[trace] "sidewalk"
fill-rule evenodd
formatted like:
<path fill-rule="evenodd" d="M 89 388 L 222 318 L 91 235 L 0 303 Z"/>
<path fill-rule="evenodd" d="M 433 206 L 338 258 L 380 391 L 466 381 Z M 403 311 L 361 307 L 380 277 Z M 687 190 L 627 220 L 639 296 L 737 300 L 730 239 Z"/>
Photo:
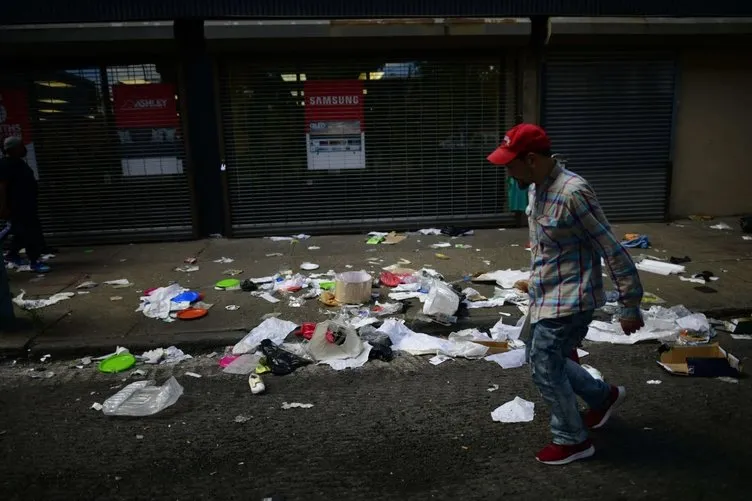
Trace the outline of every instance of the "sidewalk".
<path fill-rule="evenodd" d="M 364 235 L 316 236 L 296 244 L 291 256 L 290 242 L 273 242 L 269 239 L 209 240 L 175 243 L 103 246 L 88 248 L 67 248 L 50 262 L 54 271 L 41 279 L 30 273 L 9 272 L 11 288 L 15 295 L 24 288 L 28 298 L 47 297 L 58 292 L 73 291 L 75 285 L 86 279 L 98 282 L 126 278 L 135 285 L 118 290 L 102 284 L 90 292 L 31 313 L 18 311 L 17 315 L 31 315 L 36 327 L 32 332 L 0 336 L 0 352 L 18 353 L 30 348 L 34 353 L 104 353 L 121 344 L 135 351 L 161 346 L 175 345 L 184 348 L 234 344 L 267 313 L 279 312 L 281 318 L 298 322 L 323 320 L 324 305 L 311 299 L 301 308 L 290 307 L 285 299 L 275 305 L 242 291 L 225 292 L 215 291 L 212 284 L 225 277 L 222 272 L 229 268 L 245 270 L 238 278 L 267 276 L 285 268 L 296 270 L 303 261 L 321 264 L 319 271 L 346 271 L 346 265 L 377 273 L 381 267 L 396 263 L 401 258 L 409 260 L 414 268 L 431 265 L 451 281 L 476 272 L 529 266 L 529 253 L 524 249 L 527 239 L 527 229 L 478 230 L 475 235 L 452 240 L 444 236 L 411 235 L 403 242 L 390 246 L 366 246 Z M 616 233 L 641 233 L 649 235 L 653 249 L 631 251 L 659 256 L 691 256 L 692 262 L 687 265 L 688 275 L 708 269 L 722 278 L 711 285 L 718 293 L 703 293 L 695 290 L 696 284 L 681 281 L 675 276 L 665 277 L 643 272 L 644 289 L 660 296 L 670 304 L 683 304 L 691 309 L 721 316 L 737 310 L 752 310 L 752 241 L 743 240 L 736 221 L 728 220 L 734 231 L 710 230 L 711 223 L 681 222 L 677 224 L 628 224 L 615 226 Z M 195 321 L 166 323 L 135 313 L 142 290 L 165 285 L 173 281 L 206 294 L 205 302 L 215 304 L 207 317 Z M 471 327 L 488 328 L 500 319 L 498 311 L 507 311 L 519 315 L 515 308 L 470 309 L 470 318 L 465 319 L 452 330 Z M 198 257 L 199 272 L 187 273 L 173 271 L 188 257 Z M 430 249 L 431 244 L 445 241 L 472 245 L 469 249 Z M 452 332 L 447 328 L 435 325 L 415 324 L 414 328 L 427 332 Z M 479 292 L 492 296 L 493 286 L 473 285 Z M 419 307 L 413 305 L 406 314 L 410 323 Z M 234 258 L 231 264 L 213 263 L 220 257 Z M 383 259 L 377 266 L 367 263 L 368 258 Z M 227 311 L 225 305 L 239 305 L 239 310 Z M 437 251 L 447 255 L 449 260 L 437 259 Z M 272 253 L 283 253 L 282 257 L 266 257 Z M 123 300 L 111 301 L 112 296 L 121 296 Z M 320 250 L 308 250 L 309 246 L 319 246 Z"/>

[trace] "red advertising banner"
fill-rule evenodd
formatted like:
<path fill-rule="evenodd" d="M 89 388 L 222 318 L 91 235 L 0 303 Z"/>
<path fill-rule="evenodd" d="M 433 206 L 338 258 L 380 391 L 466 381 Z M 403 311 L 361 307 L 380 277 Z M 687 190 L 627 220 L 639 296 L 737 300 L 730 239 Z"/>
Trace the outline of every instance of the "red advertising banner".
<path fill-rule="evenodd" d="M 175 95 L 175 86 L 171 84 L 160 83 L 158 84 L 143 84 L 133 85 L 121 84 L 113 86 L 113 95 L 115 120 L 117 128 L 177 128 L 179 123 Z"/>
<path fill-rule="evenodd" d="M 316 129 L 315 124 L 330 122 L 360 122 L 360 129 L 363 129 L 364 110 L 363 101 L 363 82 L 359 80 L 339 80 L 323 81 L 312 80 L 304 83 L 305 103 L 306 133 Z"/>
<path fill-rule="evenodd" d="M 6 137 L 15 136 L 22 137 L 25 144 L 32 143 L 28 106 L 28 96 L 26 91 L 22 89 L 0 89 L 0 145 Z"/>

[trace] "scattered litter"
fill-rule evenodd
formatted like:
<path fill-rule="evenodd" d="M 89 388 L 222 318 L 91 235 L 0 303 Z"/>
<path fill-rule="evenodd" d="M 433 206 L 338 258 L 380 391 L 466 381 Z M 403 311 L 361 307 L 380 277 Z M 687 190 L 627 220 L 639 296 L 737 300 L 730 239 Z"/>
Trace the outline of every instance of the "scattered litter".
<path fill-rule="evenodd" d="M 40 360 L 43 364 L 44 363 L 51 358 L 51 354 L 46 354 L 40 358 Z"/>
<path fill-rule="evenodd" d="M 141 303 L 139 307 L 136 311 L 140 311 L 148 318 L 159 319 L 169 321 L 171 311 L 178 311 L 186 309 L 190 306 L 190 302 L 176 303 L 171 300 L 188 290 L 177 284 L 173 284 L 167 287 L 156 288 L 148 294 L 141 297 Z"/>
<path fill-rule="evenodd" d="M 734 230 L 731 226 L 724 222 L 722 222 L 715 225 L 710 226 L 711 229 L 722 230 Z"/>
<path fill-rule="evenodd" d="M 662 383 L 662 381 L 660 380 L 648 380 L 646 383 L 649 385 L 658 385 Z"/>
<path fill-rule="evenodd" d="M 224 367 L 223 373 L 232 374 L 238 374 L 243 376 L 251 373 L 255 369 L 261 359 L 261 355 L 257 353 L 247 353 L 244 355 L 240 355 L 239 357 L 235 357 L 226 364 L 224 357 L 220 362 L 220 366 Z"/>
<path fill-rule="evenodd" d="M 752 241 L 752 235 L 743 235 L 742 238 L 743 240 L 748 241 Z"/>
<path fill-rule="evenodd" d="M 167 348 L 159 348 L 145 352 L 141 356 L 145 364 L 173 364 L 181 362 L 185 360 L 192 359 L 193 357 L 184 353 L 183 351 L 174 346 L 171 346 Z"/>
<path fill-rule="evenodd" d="M 441 235 L 442 233 L 441 229 L 435 228 L 430 228 L 426 229 L 421 229 L 417 232 L 423 235 Z"/>
<path fill-rule="evenodd" d="M 84 366 L 87 366 L 91 364 L 92 362 L 92 358 L 90 357 L 82 357 L 84 358 L 80 359 L 80 364 Z"/>
<path fill-rule="evenodd" d="M 251 418 L 252 417 L 247 416 L 239 415 L 234 418 L 234 422 L 237 423 L 244 423 L 248 422 Z"/>
<path fill-rule="evenodd" d="M 231 311 L 235 311 L 239 309 L 240 307 L 237 305 L 232 304 L 230 305 L 226 305 L 225 308 L 226 310 Z"/>
<path fill-rule="evenodd" d="M 195 265 L 182 265 L 184 266 L 179 266 L 174 269 L 174 271 L 181 272 L 189 273 L 197 271 L 199 271 L 199 266 Z"/>
<path fill-rule="evenodd" d="M 120 296 L 112 296 L 108 299 L 111 301 L 120 301 L 124 298 Z"/>
<path fill-rule="evenodd" d="M 266 257 L 281 257 L 285 255 L 283 253 L 275 252 L 273 253 L 268 253 L 267 252 Z"/>
<path fill-rule="evenodd" d="M 273 297 L 272 295 L 267 292 L 263 292 L 257 295 L 257 297 L 259 297 L 269 302 L 270 303 L 277 303 L 281 301 L 277 298 Z"/>
<path fill-rule="evenodd" d="M 299 235 L 287 236 L 279 236 L 265 237 L 274 242 L 290 241 L 288 242 L 305 240 L 311 237 L 310 235 L 304 234 L 297 234 Z"/>
<path fill-rule="evenodd" d="M 738 377 L 742 369 L 739 359 L 726 351 L 717 344 L 699 346 L 675 346 L 671 348 L 663 347 L 657 363 L 672 374 L 699 377 Z"/>
<path fill-rule="evenodd" d="M 314 404 L 308 403 L 304 403 L 294 402 L 290 403 L 286 402 L 282 402 L 282 409 L 301 408 L 308 409 L 306 408 L 311 408 L 315 405 Z"/>
<path fill-rule="evenodd" d="M 504 369 L 509 369 L 521 367 L 526 363 L 526 349 L 516 349 L 503 353 L 499 353 L 487 356 L 484 360 L 488 361 L 495 362 Z"/>
<path fill-rule="evenodd" d="M 481 274 L 475 277 L 472 281 L 481 283 L 488 282 L 494 282 L 503 289 L 513 289 L 517 282 L 523 280 L 527 280 L 531 277 L 529 271 L 507 269 L 505 270 L 498 270 L 491 272 Z"/>
<path fill-rule="evenodd" d="M 310 246 L 309 245 L 308 250 L 318 250 L 321 248 L 318 246 Z"/>
<path fill-rule="evenodd" d="M 300 265 L 301 270 L 302 269 L 308 271 L 317 270 L 320 266 L 317 264 L 309 262 L 305 262 Z"/>
<path fill-rule="evenodd" d="M 450 360 L 454 360 L 450 357 L 445 355 L 437 355 L 427 360 L 433 365 L 439 365 L 444 362 Z"/>
<path fill-rule="evenodd" d="M 155 414 L 174 404 L 183 393 L 183 388 L 174 377 L 170 377 L 162 386 L 156 386 L 154 381 L 139 381 L 130 384 L 117 393 L 106 400 L 103 405 L 103 414 L 110 416 L 126 416 L 141 417 Z"/>
<path fill-rule="evenodd" d="M 301 344 L 285 344 L 281 347 L 276 345 L 268 339 L 264 339 L 260 345 L 260 349 L 265 358 L 261 361 L 256 369 L 256 373 L 270 372 L 276 375 L 287 375 L 302 367 L 311 363 L 311 359 L 305 358 Z M 297 354 L 290 350 L 298 350 Z"/>
<path fill-rule="evenodd" d="M 513 400 L 495 409 L 491 414 L 492 420 L 495 422 L 509 423 L 530 422 L 534 420 L 534 403 L 523 399 L 518 396 Z"/>
<path fill-rule="evenodd" d="M 440 253 L 436 253 L 435 256 L 437 258 L 443 260 L 449 260 L 450 258 L 450 257 L 444 254 Z"/>
<path fill-rule="evenodd" d="M 90 408 L 93 409 L 97 411 L 101 411 L 103 407 L 102 404 L 96 402 L 92 404 Z"/>
<path fill-rule="evenodd" d="M 129 287 L 133 285 L 128 279 L 116 279 L 118 280 L 106 281 L 105 280 L 104 284 L 107 285 L 114 287 L 112 288 L 125 288 Z"/>
<path fill-rule="evenodd" d="M 63 292 L 55 294 L 46 299 L 38 299 L 32 300 L 24 299 L 26 292 L 21 290 L 20 294 L 13 299 L 13 303 L 23 310 L 35 310 L 56 304 L 62 301 L 67 300 L 76 295 L 75 293 L 69 292 Z"/>
<path fill-rule="evenodd" d="M 55 376 L 55 373 L 52 371 L 35 371 L 32 369 L 28 372 L 28 376 L 34 379 L 47 379 L 51 378 Z"/>
<path fill-rule="evenodd" d="M 398 234 L 395 232 L 391 232 L 387 234 L 382 243 L 384 245 L 394 245 L 399 243 L 405 240 L 407 236 L 402 234 Z"/>
<path fill-rule="evenodd" d="M 493 384 L 489 386 L 486 391 L 491 392 L 497 391 L 499 389 L 499 385 L 497 384 Z"/>
<path fill-rule="evenodd" d="M 688 263 L 692 261 L 690 257 L 689 256 L 679 257 L 671 256 L 668 261 L 672 264 L 683 264 Z"/>
<path fill-rule="evenodd" d="M 202 378 L 202 375 L 198 374 L 194 372 L 185 372 L 185 374 L 183 375 L 195 378 Z"/>
<path fill-rule="evenodd" d="M 98 371 L 105 373 L 118 373 L 129 369 L 136 364 L 136 358 L 128 352 L 122 352 L 124 353 L 115 354 L 101 361 L 98 365 Z"/>
<path fill-rule="evenodd" d="M 226 291 L 241 290 L 241 284 L 240 280 L 233 278 L 225 279 L 218 281 L 215 285 L 215 290 Z"/>
<path fill-rule="evenodd" d="M 644 259 L 636 263 L 636 268 L 641 271 L 648 272 L 665 276 L 684 273 L 687 269 L 681 265 L 658 261 L 650 259 Z"/>
<path fill-rule="evenodd" d="M 187 264 L 192 265 L 197 263 L 197 258 L 195 257 L 188 257 L 184 259 L 184 263 Z"/>
<path fill-rule="evenodd" d="M 84 281 L 76 286 L 76 289 L 79 290 L 91 289 L 96 287 L 99 285 L 95 282 L 91 281 Z"/>
<path fill-rule="evenodd" d="M 142 440 L 144 437 L 144 435 L 137 434 L 136 436 L 135 434 L 135 438 L 138 440 Z"/>
<path fill-rule="evenodd" d="M 234 259 L 225 257 L 222 257 L 213 261 L 214 263 L 225 264 L 229 264 L 234 262 Z"/>
<path fill-rule="evenodd" d="M 255 351 L 264 339 L 268 339 L 272 342 L 277 345 L 281 344 L 290 333 L 297 328 L 297 324 L 276 318 L 268 318 L 253 329 L 240 341 L 232 348 L 232 354 L 239 355 Z"/>
<path fill-rule="evenodd" d="M 601 321 L 594 321 L 590 324 L 586 338 L 588 341 L 605 342 L 616 344 L 633 344 L 645 341 L 672 341 L 678 339 L 683 328 L 687 329 L 686 324 L 693 330 L 700 332 L 709 332 L 710 328 L 707 319 L 701 314 L 692 315 L 684 306 L 679 305 L 669 308 L 656 305 L 651 307 L 648 311 L 643 313 L 644 326 L 630 335 L 625 335 L 618 320 L 609 323 Z M 680 324 L 676 321 L 684 317 L 691 317 Z"/>
<path fill-rule="evenodd" d="M 639 248 L 646 249 L 650 247 L 650 243 L 649 239 L 647 235 L 633 234 L 626 234 L 624 237 L 624 241 L 620 242 L 622 246 L 628 248 Z"/>
<path fill-rule="evenodd" d="M 452 244 L 448 242 L 442 242 L 440 243 L 432 244 L 430 247 L 434 249 L 447 248 L 453 247 L 452 246 Z"/>
<path fill-rule="evenodd" d="M 130 373 L 130 377 L 145 377 L 147 374 L 145 370 L 141 369 L 136 369 Z"/>
<path fill-rule="evenodd" d="M 736 378 L 725 376 L 715 378 L 717 379 L 724 382 L 734 384 L 738 384 L 739 380 Z"/>
<path fill-rule="evenodd" d="M 735 318 L 729 321 L 723 322 L 724 328 L 729 332 L 733 334 L 752 334 L 752 317 L 742 317 L 740 318 Z M 733 339 L 746 339 L 744 338 L 735 338 Z"/>
<path fill-rule="evenodd" d="M 223 275 L 232 276 L 237 276 L 242 274 L 244 270 L 236 269 L 227 269 L 222 272 Z"/>

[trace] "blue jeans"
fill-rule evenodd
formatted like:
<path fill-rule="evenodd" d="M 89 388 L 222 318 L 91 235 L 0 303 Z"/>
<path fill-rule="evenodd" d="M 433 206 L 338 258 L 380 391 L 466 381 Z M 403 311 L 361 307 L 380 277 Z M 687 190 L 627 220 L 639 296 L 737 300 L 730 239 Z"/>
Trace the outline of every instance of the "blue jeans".
<path fill-rule="evenodd" d="M 578 444 L 587 439 L 588 433 L 583 424 L 579 411 L 576 395 L 581 397 L 591 409 L 599 409 L 605 405 L 609 396 L 610 386 L 604 382 L 593 378 L 587 371 L 568 357 L 571 351 L 577 347 L 585 336 L 593 315 L 592 310 L 557 319 L 545 319 L 531 325 L 531 338 L 528 344 L 528 352 L 533 380 L 545 401 L 549 404 L 551 412 L 551 427 L 554 438 L 553 443 L 564 445 Z"/>

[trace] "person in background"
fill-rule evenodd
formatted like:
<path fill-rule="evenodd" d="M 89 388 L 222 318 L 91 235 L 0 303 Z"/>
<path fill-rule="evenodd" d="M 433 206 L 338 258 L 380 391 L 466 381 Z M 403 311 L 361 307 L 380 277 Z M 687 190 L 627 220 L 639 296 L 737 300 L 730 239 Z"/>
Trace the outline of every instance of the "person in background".
<path fill-rule="evenodd" d="M 619 294 L 621 328 L 628 335 L 643 326 L 640 309 L 643 291 L 637 270 L 630 256 L 613 233 L 592 189 L 585 179 L 567 169 L 551 155 L 551 143 L 545 131 L 536 125 L 522 123 L 508 131 L 501 145 L 487 158 L 493 165 L 506 166 L 508 175 L 517 180 L 521 188 L 530 186 L 528 223 L 531 243 L 531 276 L 527 285 L 530 302 L 528 317 L 530 336 L 528 350 L 533 380 L 550 409 L 553 442 L 535 454 L 537 460 L 548 465 L 561 465 L 592 456 L 596 452 L 587 430 L 603 427 L 627 395 L 624 387 L 610 385 L 593 377 L 581 366 L 569 357 L 585 337 L 595 309 L 605 304 L 601 265 L 602 257 Z M 579 413 L 576 394 L 590 407 L 583 417 Z"/>
<path fill-rule="evenodd" d="M 31 270 L 38 273 L 44 273 L 50 271 L 50 267 L 40 261 L 44 244 L 44 238 L 38 212 L 37 182 L 33 171 L 24 160 L 27 150 L 20 137 L 12 136 L 6 138 L 3 143 L 3 150 L 5 155 L 0 161 L 0 213 L 5 213 L 10 222 L 13 239 L 6 260 L 17 266 L 28 264 L 20 257 L 20 250 L 25 248 Z"/>

